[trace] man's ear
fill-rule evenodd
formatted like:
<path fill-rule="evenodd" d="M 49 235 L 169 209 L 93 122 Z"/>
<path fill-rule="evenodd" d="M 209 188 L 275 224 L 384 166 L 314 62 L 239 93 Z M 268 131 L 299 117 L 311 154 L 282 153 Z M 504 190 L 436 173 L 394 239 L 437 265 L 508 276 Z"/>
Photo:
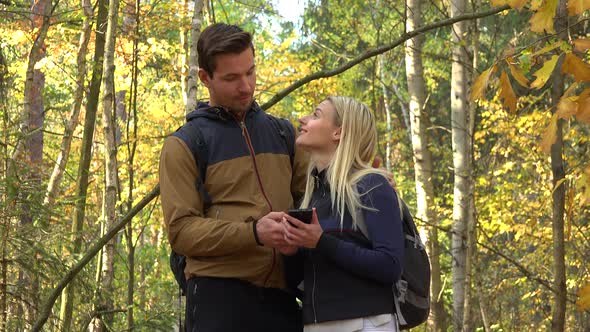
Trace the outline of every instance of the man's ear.
<path fill-rule="evenodd" d="M 209 87 L 209 83 L 211 79 L 209 76 L 209 74 L 204 69 L 200 68 L 199 68 L 198 72 L 198 76 L 201 82 L 207 87 Z"/>

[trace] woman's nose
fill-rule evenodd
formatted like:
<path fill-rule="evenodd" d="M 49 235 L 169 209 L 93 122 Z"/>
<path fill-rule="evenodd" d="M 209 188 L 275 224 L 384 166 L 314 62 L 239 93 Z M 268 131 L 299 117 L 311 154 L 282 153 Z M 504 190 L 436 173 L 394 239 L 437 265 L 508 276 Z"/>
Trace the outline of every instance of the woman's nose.
<path fill-rule="evenodd" d="M 304 116 L 299 119 L 299 123 L 302 125 L 305 125 L 307 122 L 308 116 L 306 116 L 308 115 Z"/>

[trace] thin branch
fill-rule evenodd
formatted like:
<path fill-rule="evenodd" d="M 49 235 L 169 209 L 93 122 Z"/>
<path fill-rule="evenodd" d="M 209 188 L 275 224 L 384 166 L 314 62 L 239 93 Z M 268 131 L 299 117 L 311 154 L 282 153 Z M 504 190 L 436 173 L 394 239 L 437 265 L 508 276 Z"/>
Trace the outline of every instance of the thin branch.
<path fill-rule="evenodd" d="M 485 17 L 493 15 L 511 8 L 507 5 L 498 7 L 494 8 L 487 11 L 462 15 L 436 22 L 419 28 L 410 32 L 402 34 L 400 38 L 393 42 L 367 51 L 338 67 L 332 70 L 320 71 L 306 76 L 294 82 L 294 83 L 277 94 L 267 102 L 260 107 L 266 110 L 274 105 L 295 90 L 308 83 L 317 79 L 331 77 L 341 73 L 370 58 L 386 52 L 402 44 L 406 41 L 416 36 L 431 30 L 451 25 L 457 22 Z"/>
<path fill-rule="evenodd" d="M 477 241 L 476 244 L 488 250 L 494 254 L 499 256 L 513 265 L 519 270 L 521 274 L 527 278 L 527 279 L 532 280 L 543 286 L 552 293 L 556 293 L 555 289 L 553 288 L 548 280 L 543 279 L 527 269 L 525 266 L 520 263 L 515 259 L 503 253 L 498 249 L 491 246 L 481 241 Z M 449 234 L 453 234 L 455 233 L 451 228 L 438 225 L 434 223 L 428 222 L 414 216 L 413 218 L 417 221 L 419 221 L 427 226 L 436 228 L 440 230 Z M 567 300 L 571 303 L 575 303 L 575 301 L 571 298 L 575 298 L 575 294 L 569 292 Z"/>

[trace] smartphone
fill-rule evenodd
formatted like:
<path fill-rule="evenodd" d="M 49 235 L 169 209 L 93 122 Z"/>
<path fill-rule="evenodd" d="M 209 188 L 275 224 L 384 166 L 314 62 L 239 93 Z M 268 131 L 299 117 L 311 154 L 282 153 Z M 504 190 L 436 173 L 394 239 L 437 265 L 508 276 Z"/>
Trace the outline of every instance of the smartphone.
<path fill-rule="evenodd" d="M 309 209 L 292 209 L 288 211 L 288 214 L 293 217 L 307 224 L 310 224 L 312 220 L 312 214 L 313 212 L 311 208 L 307 208 Z"/>

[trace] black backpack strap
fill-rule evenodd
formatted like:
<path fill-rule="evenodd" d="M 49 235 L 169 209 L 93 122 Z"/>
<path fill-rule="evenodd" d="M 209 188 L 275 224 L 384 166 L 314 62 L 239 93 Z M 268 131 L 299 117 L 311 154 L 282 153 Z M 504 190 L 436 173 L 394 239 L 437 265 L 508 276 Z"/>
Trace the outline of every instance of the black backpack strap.
<path fill-rule="evenodd" d="M 195 118 L 188 122 L 182 130 L 182 134 L 181 137 L 192 153 L 198 169 L 199 175 L 195 184 L 197 191 L 200 193 L 204 203 L 204 213 L 208 210 L 212 203 L 211 198 L 204 185 L 206 177 L 206 173 L 208 165 L 208 147 L 201 130 L 199 128 Z"/>
<path fill-rule="evenodd" d="M 212 203 L 211 198 L 204 185 L 208 163 L 208 148 L 203 136 L 202 132 L 199 128 L 195 120 L 193 119 L 177 130 L 173 135 L 181 139 L 187 146 L 192 153 L 194 159 L 197 165 L 199 174 L 196 180 L 195 185 L 203 200 L 204 204 L 204 213 L 208 210 Z M 184 275 L 184 269 L 186 265 L 186 257 L 177 253 L 172 250 L 170 257 L 170 265 L 181 290 L 181 295 L 185 295 L 187 291 L 187 282 Z"/>
<path fill-rule="evenodd" d="M 279 118 L 269 115 L 270 120 L 273 125 L 285 142 L 286 144 L 290 159 L 291 164 L 292 168 L 294 164 L 295 145 L 295 135 L 294 128 L 290 122 L 286 119 Z"/>

